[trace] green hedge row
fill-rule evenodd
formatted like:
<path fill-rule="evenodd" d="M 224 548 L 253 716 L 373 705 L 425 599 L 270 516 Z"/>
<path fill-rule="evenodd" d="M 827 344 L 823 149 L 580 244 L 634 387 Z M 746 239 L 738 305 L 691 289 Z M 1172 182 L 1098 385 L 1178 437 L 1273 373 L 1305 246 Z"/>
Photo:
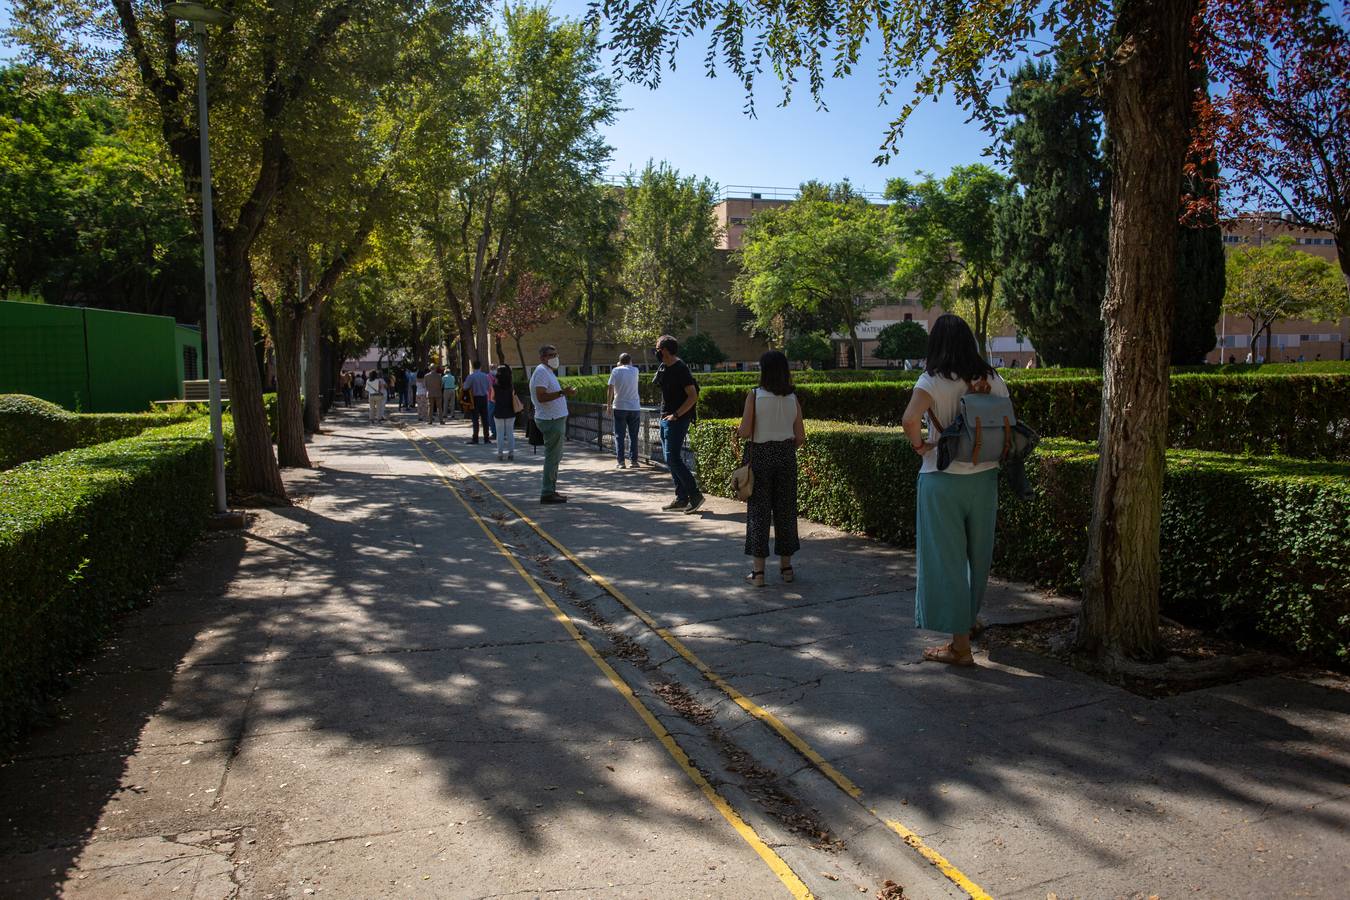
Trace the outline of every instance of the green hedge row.
<path fill-rule="evenodd" d="M 76 414 L 48 401 L 22 394 L 2 394 L 0 398 L 0 470 L 66 450 L 93 445 L 138 434 L 152 427 L 160 427 L 183 421 L 191 416 L 187 410 L 133 414 Z"/>
<path fill-rule="evenodd" d="M 892 383 L 911 384 L 919 377 L 920 371 L 895 368 L 803 370 L 794 372 L 794 381 L 799 384 Z M 759 383 L 759 373 L 754 371 L 695 373 L 701 390 L 716 387 L 735 387 L 744 390 Z M 561 379 L 561 383 L 578 388 L 577 401 L 603 404 L 606 397 L 607 375 L 569 376 Z M 1094 369 L 1051 369 L 1001 369 L 1001 374 L 1008 380 L 1037 380 L 1045 378 L 1086 377 L 1099 375 Z M 651 381 L 651 373 L 643 373 L 639 380 L 639 392 L 644 403 L 655 404 L 659 399 Z"/>
<path fill-rule="evenodd" d="M 1333 460 L 1350 460 L 1350 375 L 1239 376 L 1175 374 L 1170 381 L 1169 444 L 1172 448 Z M 1009 380 L 1009 391 L 1020 416 L 1043 435 L 1095 442 L 1099 427 L 1101 378 Z M 890 382 L 842 384 L 799 384 L 796 389 L 806 414 L 817 419 L 873 425 L 897 425 L 911 394 L 911 385 Z M 706 388 L 700 392 L 699 413 L 706 418 L 739 418 L 747 389 L 721 386 Z"/>
<path fill-rule="evenodd" d="M 213 506 L 212 445 L 208 421 L 200 418 L 123 439 L 52 455 L 0 473 L 0 748 L 9 742 L 71 665 L 99 640 L 118 612 L 134 605 L 153 582 L 200 533 Z"/>
<path fill-rule="evenodd" d="M 1203 452 L 1170 451 L 1164 484 L 1162 599 L 1167 614 L 1189 623 L 1265 638 L 1289 650 L 1328 660 L 1350 661 L 1350 465 L 1264 458 L 1235 457 Z M 798 509 L 803 517 L 910 547 L 915 539 L 915 492 L 919 459 L 895 429 L 808 421 L 806 445 L 800 450 Z M 1001 490 L 995 568 L 997 574 L 1063 591 L 1076 592 L 1086 548 L 1096 456 L 1090 445 L 1047 439 L 1033 456 L 1027 470 L 1038 496 L 1026 503 Z M 739 463 L 730 420 L 705 420 L 694 427 L 690 437 L 704 491 L 725 496 L 730 473 Z"/>

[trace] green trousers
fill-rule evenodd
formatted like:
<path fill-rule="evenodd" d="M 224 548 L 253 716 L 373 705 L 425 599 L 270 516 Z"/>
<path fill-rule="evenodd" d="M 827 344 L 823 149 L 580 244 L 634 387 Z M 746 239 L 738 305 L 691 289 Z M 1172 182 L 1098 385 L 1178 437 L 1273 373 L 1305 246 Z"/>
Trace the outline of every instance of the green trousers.
<path fill-rule="evenodd" d="M 971 630 L 983 600 L 992 559 L 997 509 L 998 469 L 963 476 L 939 472 L 920 474 L 918 481 L 918 495 L 916 507 L 917 559 L 915 622 L 918 628 L 954 634 L 964 634 Z"/>
<path fill-rule="evenodd" d="M 566 417 L 554 419 L 536 419 L 536 423 L 539 428 L 544 440 L 545 457 L 544 461 L 541 497 L 556 493 L 557 476 L 566 433 Z"/>

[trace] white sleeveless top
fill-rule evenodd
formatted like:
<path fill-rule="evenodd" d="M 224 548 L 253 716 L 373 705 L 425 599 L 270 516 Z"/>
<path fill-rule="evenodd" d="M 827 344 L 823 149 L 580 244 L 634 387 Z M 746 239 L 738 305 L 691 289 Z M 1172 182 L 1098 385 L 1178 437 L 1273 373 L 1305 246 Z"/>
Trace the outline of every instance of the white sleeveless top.
<path fill-rule="evenodd" d="M 794 438 L 793 427 L 797 414 L 797 399 L 795 393 L 784 396 L 780 396 L 761 388 L 756 388 L 755 395 L 753 443 L 762 443 L 787 440 Z"/>

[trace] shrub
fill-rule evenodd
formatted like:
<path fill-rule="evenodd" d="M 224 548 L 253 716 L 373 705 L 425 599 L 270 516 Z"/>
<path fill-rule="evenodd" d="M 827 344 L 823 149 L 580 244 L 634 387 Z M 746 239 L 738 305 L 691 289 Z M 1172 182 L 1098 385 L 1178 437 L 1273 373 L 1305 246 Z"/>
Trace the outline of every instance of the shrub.
<path fill-rule="evenodd" d="M 7 469 L 25 462 L 78 447 L 89 446 L 138 434 L 149 428 L 165 426 L 191 417 L 186 411 L 127 414 L 76 414 L 45 400 L 22 394 L 0 394 L 0 470 Z"/>
<path fill-rule="evenodd" d="M 1275 454 L 1311 459 L 1350 460 L 1350 375 L 1237 376 L 1185 374 L 1170 379 L 1169 447 L 1232 453 Z M 1101 378 L 1009 378 L 1009 390 L 1019 416 L 1044 435 L 1095 442 L 1099 427 Z M 832 384 L 798 382 L 797 392 L 807 416 L 857 424 L 897 425 L 911 394 L 911 385 L 898 381 Z M 713 386 L 702 389 L 699 402 L 700 417 L 719 418 L 739 416 L 744 400 L 745 387 Z"/>
<path fill-rule="evenodd" d="M 809 367 L 813 365 L 822 365 L 834 357 L 834 351 L 831 343 L 826 336 L 820 333 L 805 333 L 795 335 L 787 341 L 784 350 L 786 355 L 790 361 L 803 363 Z"/>
<path fill-rule="evenodd" d="M 891 323 L 880 330 L 874 355 L 880 359 L 922 359 L 927 356 L 928 336 L 927 329 L 918 322 L 910 321 Z"/>
<path fill-rule="evenodd" d="M 681 356 L 690 366 L 717 365 L 726 361 L 727 357 L 710 335 L 701 332 L 687 337 L 681 346 Z"/>
<path fill-rule="evenodd" d="M 1206 452 L 1169 451 L 1164 487 L 1162 526 L 1162 598 L 1165 611 L 1182 621 L 1262 637 L 1290 650 L 1329 660 L 1350 661 L 1350 466 L 1345 464 L 1228 456 Z M 798 509 L 804 517 L 902 545 L 914 544 L 915 492 L 919 460 L 898 430 L 856 425 L 807 422 L 807 443 L 800 452 Z M 1086 547 L 1096 455 L 1090 446 L 1074 441 L 1046 440 L 1027 466 L 1038 497 L 1025 503 L 1002 490 L 994 565 L 997 574 L 1064 591 L 1077 592 Z M 730 472 L 738 463 L 730 419 L 696 424 L 690 437 L 704 491 L 726 496 Z"/>
<path fill-rule="evenodd" d="M 212 446 L 208 422 L 197 419 L 120 440 L 64 452 L 0 472 L 0 747 L 12 738 L 70 666 L 100 638 L 118 612 L 134 604 L 150 584 L 200 532 L 213 505 Z"/>

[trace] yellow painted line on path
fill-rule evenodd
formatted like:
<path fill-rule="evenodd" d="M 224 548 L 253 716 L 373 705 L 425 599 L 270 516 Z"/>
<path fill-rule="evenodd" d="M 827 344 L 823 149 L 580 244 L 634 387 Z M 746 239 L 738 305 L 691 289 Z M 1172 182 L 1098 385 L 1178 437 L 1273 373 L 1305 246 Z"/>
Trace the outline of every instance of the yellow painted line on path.
<path fill-rule="evenodd" d="M 862 802 L 862 790 L 777 717 L 746 697 L 705 663 L 673 634 L 604 577 L 595 571 L 491 485 L 459 457 L 439 442 L 416 429 L 412 429 L 423 439 L 436 446 L 541 537 L 561 553 L 593 582 L 641 620 L 669 646 L 744 710 L 770 727 L 829 780 L 855 800 Z M 886 818 L 868 805 L 868 810 L 974 900 L 992 900 L 991 896 L 937 851 L 925 844 L 919 835 L 898 821 Z"/>
<path fill-rule="evenodd" d="M 417 441 L 409 439 L 412 445 L 432 469 L 436 476 L 458 501 L 556 619 L 636 712 L 687 776 L 696 784 L 707 799 L 798 900 L 813 900 L 814 896 L 792 869 L 731 806 L 696 767 L 668 731 L 638 697 L 621 675 L 605 660 L 570 618 L 543 589 L 539 583 L 521 564 L 516 556 L 505 546 L 446 476 L 439 465 L 425 453 Z"/>

